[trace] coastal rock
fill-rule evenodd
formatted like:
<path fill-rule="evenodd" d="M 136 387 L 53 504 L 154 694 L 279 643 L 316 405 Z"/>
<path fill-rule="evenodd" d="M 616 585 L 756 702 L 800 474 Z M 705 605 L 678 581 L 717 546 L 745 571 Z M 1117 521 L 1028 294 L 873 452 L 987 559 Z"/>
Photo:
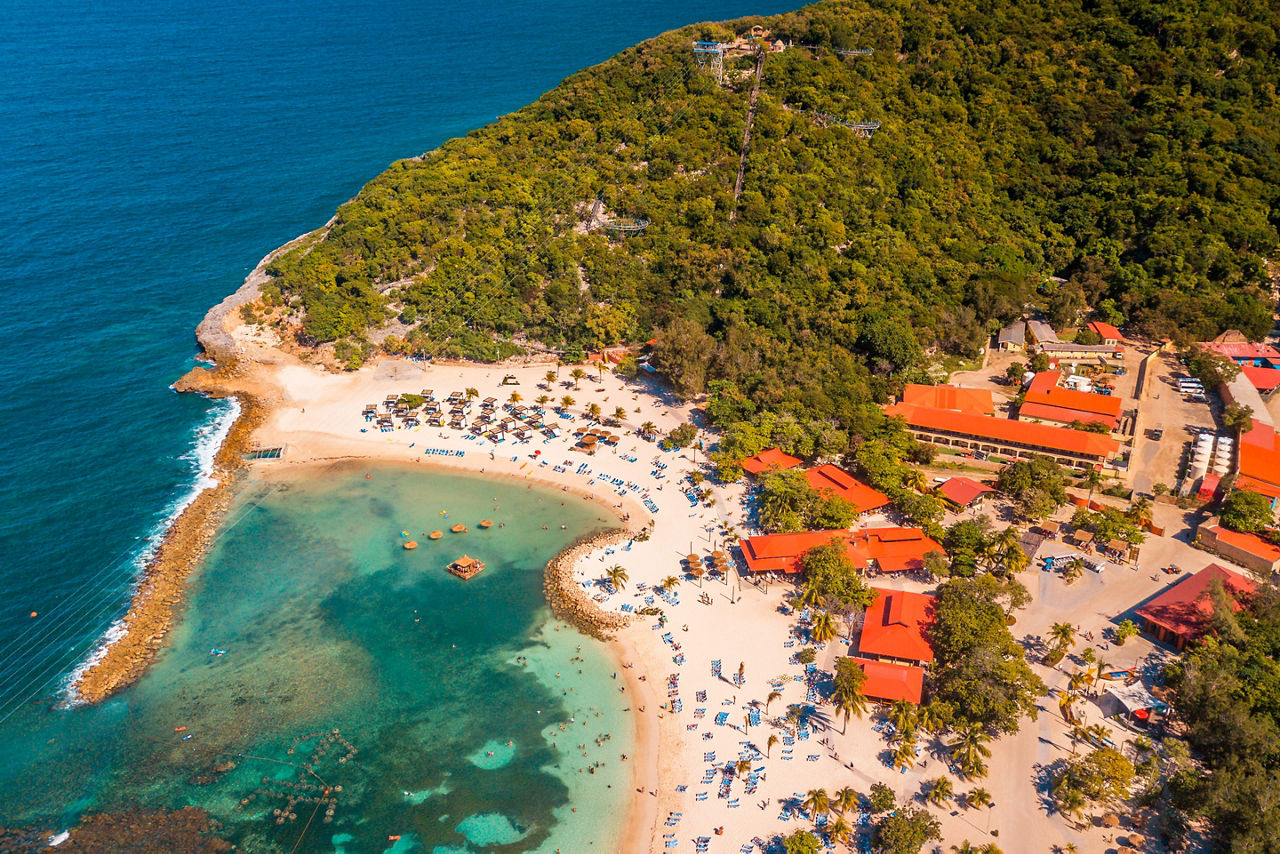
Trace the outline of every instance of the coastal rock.
<path fill-rule="evenodd" d="M 585 635 L 601 640 L 610 640 L 613 633 L 631 624 L 628 616 L 604 611 L 587 595 L 575 579 L 574 568 L 583 557 L 594 550 L 629 539 L 639 532 L 626 527 L 580 538 L 550 561 L 544 571 L 544 593 L 548 603 L 556 617 L 572 625 Z"/>

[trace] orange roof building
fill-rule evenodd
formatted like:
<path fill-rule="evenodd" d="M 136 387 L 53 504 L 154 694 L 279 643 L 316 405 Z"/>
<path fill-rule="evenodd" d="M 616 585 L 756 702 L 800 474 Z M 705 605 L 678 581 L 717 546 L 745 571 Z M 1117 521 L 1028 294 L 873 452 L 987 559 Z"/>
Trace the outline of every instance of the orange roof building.
<path fill-rule="evenodd" d="M 996 492 L 993 488 L 977 481 L 961 476 L 957 476 L 948 479 L 937 487 L 936 492 L 949 502 L 958 507 L 965 508 L 982 498 L 986 494 Z"/>
<path fill-rule="evenodd" d="M 826 530 L 797 533 L 772 534 L 744 538 L 739 542 L 749 572 L 778 572 L 793 574 L 803 571 L 801 563 L 805 554 L 814 548 L 828 544 L 836 538 L 848 545 L 851 532 L 845 530 Z"/>
<path fill-rule="evenodd" d="M 919 440 L 942 446 L 1002 454 L 1016 458 L 1026 458 L 1038 454 L 1048 456 L 1065 465 L 1086 468 L 1107 463 L 1119 450 L 1120 444 L 1110 436 L 1045 424 L 1039 424 L 904 404 L 897 404 L 885 408 L 886 415 L 903 417 L 913 435 Z"/>
<path fill-rule="evenodd" d="M 862 668 L 866 675 L 862 688 L 862 693 L 869 698 L 886 702 L 894 702 L 902 699 L 915 704 L 921 703 L 923 692 L 924 670 L 918 666 L 901 664 L 868 659 L 855 659 L 858 666 Z"/>
<path fill-rule="evenodd" d="M 923 569 L 925 556 L 933 551 L 945 554 L 943 547 L 918 528 L 892 527 L 862 529 L 850 535 L 850 556 L 856 568 L 874 568 L 886 573 L 897 573 Z"/>
<path fill-rule="evenodd" d="M 1200 545 L 1215 552 L 1240 565 L 1260 573 L 1269 574 L 1280 570 L 1280 546 L 1254 534 L 1234 531 L 1217 524 L 1199 526 L 1197 533 Z"/>
<path fill-rule="evenodd" d="M 1100 321 L 1093 321 L 1088 324 L 1088 328 L 1097 333 L 1101 338 L 1103 344 L 1112 345 L 1126 342 L 1126 338 L 1116 327 L 1108 323 Z"/>
<path fill-rule="evenodd" d="M 993 415 L 995 411 L 993 396 L 989 389 L 966 388 L 949 385 L 934 385 L 908 384 L 903 391 L 902 400 L 904 404 L 923 406 L 983 415 Z"/>
<path fill-rule="evenodd" d="M 1253 580 L 1214 563 L 1191 576 L 1185 577 L 1139 608 L 1135 613 L 1141 618 L 1144 631 L 1180 649 L 1202 636 L 1208 630 L 1207 621 L 1213 614 L 1213 605 L 1209 595 L 1209 586 L 1215 579 L 1221 580 L 1232 601 L 1233 611 L 1239 611 L 1242 607 L 1237 599 L 1254 591 L 1256 586 Z"/>
<path fill-rule="evenodd" d="M 935 599 L 932 595 L 875 588 L 876 598 L 866 612 L 858 649 L 861 656 L 924 663 L 931 662 L 934 657 L 928 633 L 935 621 Z"/>
<path fill-rule="evenodd" d="M 1024 402 L 1019 410 L 1018 419 L 1022 421 L 1031 419 L 1067 424 L 1078 421 L 1084 423 L 1095 422 L 1103 424 L 1112 432 L 1118 427 L 1122 409 L 1122 400 L 1116 397 L 1060 388 L 1057 384 L 1061 376 L 1059 372 L 1041 372 L 1033 379 L 1024 396 Z"/>
<path fill-rule="evenodd" d="M 836 466 L 827 464 L 809 470 L 805 473 L 810 487 L 817 491 L 834 495 L 852 504 L 858 514 L 868 513 L 888 505 L 890 501 L 886 495 L 863 483 Z"/>
<path fill-rule="evenodd" d="M 1280 368 L 1270 367 L 1256 367 L 1247 365 L 1242 367 L 1242 372 L 1259 391 L 1265 394 L 1270 394 L 1280 387 Z"/>
<path fill-rule="evenodd" d="M 851 532 L 847 530 L 832 530 L 762 535 L 741 539 L 740 544 L 749 572 L 778 572 L 793 574 L 802 572 L 802 559 L 808 551 L 837 539 L 845 545 L 847 556 L 857 569 L 876 568 L 883 572 L 892 573 L 923 569 L 925 555 L 934 551 L 945 553 L 941 545 L 916 528 L 886 527 Z"/>
<path fill-rule="evenodd" d="M 1238 457 L 1239 475 L 1235 483 L 1236 488 L 1257 492 L 1272 500 L 1273 510 L 1280 506 L 1280 437 L 1272 426 L 1256 422 L 1254 428 L 1242 436 L 1238 444 Z"/>
<path fill-rule="evenodd" d="M 802 461 L 797 458 L 783 452 L 780 448 L 774 447 L 746 458 L 740 464 L 745 471 L 753 475 L 759 475 L 765 473 L 790 469 L 800 465 Z"/>

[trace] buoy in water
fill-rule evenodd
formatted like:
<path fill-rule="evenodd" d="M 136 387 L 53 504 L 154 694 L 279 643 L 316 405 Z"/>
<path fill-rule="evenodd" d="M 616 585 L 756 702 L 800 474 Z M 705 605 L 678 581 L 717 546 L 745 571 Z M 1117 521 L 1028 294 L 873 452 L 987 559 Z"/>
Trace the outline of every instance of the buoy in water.
<path fill-rule="evenodd" d="M 33 611 L 29 614 L 30 618 L 34 618 L 38 617 L 38 613 L 37 611 Z"/>
<path fill-rule="evenodd" d="M 403 543 L 403 548 L 406 550 L 412 550 L 417 548 L 418 544 L 416 541 L 410 540 Z"/>

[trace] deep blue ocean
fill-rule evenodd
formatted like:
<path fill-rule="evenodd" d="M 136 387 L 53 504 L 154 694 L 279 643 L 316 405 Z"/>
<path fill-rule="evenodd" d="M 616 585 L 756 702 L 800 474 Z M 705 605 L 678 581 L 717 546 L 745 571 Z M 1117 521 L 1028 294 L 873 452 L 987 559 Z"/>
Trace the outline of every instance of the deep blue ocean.
<path fill-rule="evenodd" d="M 0 36 L 0 426 L 0 725 L 24 707 L 51 704 L 67 677 L 123 612 L 142 552 L 196 483 L 200 443 L 227 406 L 172 392 L 169 385 L 193 364 L 195 324 L 272 248 L 327 221 L 334 209 L 395 159 L 415 155 L 530 102 L 566 76 L 658 32 L 692 22 L 783 10 L 777 0 L 695 0 L 444 3 L 437 0 L 365 2 L 208 2 L 8 0 Z"/>

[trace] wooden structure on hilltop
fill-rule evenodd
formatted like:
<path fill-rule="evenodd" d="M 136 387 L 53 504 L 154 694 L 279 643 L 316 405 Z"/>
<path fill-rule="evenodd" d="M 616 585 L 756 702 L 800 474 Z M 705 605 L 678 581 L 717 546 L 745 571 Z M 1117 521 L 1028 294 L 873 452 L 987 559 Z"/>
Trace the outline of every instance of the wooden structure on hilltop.
<path fill-rule="evenodd" d="M 449 564 L 447 568 L 450 573 L 464 580 L 469 580 L 485 569 L 484 563 L 477 559 L 464 555 Z"/>

